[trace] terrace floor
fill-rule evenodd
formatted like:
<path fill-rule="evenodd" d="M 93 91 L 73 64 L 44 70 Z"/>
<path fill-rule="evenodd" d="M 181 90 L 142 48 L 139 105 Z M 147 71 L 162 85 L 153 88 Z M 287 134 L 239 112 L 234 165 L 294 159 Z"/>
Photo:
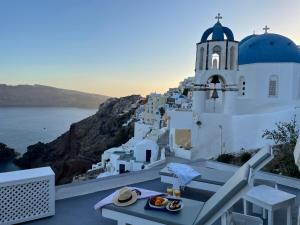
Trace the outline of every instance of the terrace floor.
<path fill-rule="evenodd" d="M 94 210 L 94 205 L 99 201 L 116 190 L 116 187 L 115 189 L 97 192 L 95 193 L 84 195 L 56 201 L 56 212 L 55 216 L 47 218 L 25 223 L 23 224 L 42 225 L 97 225 L 113 225 L 117 224 L 116 222 L 102 217 L 100 213 Z M 140 187 L 162 192 L 163 190 L 164 192 L 167 185 L 160 183 L 160 179 L 156 179 L 136 184 L 131 186 Z"/>
<path fill-rule="evenodd" d="M 22 224 L 31 225 L 113 225 L 117 224 L 116 222 L 102 217 L 100 213 L 94 210 L 94 205 L 99 201 L 120 187 L 125 185 L 143 188 L 161 192 L 165 192 L 168 185 L 160 182 L 158 172 L 164 165 L 146 171 L 141 171 L 136 173 L 124 174 L 107 178 L 102 180 L 98 179 L 92 181 L 75 183 L 58 187 L 57 188 L 56 204 L 55 208 L 56 212 L 55 216 L 29 222 Z M 289 187 L 279 184 L 279 189 L 296 195 L 297 196 L 295 205 L 292 212 L 293 218 L 293 225 L 297 224 L 298 207 L 300 203 L 300 189 Z M 202 191 L 197 191 L 186 188 L 182 195 L 184 197 L 206 202 L 213 193 Z M 279 210 L 275 212 L 275 225 L 285 225 L 286 218 L 284 210 Z M 234 211 L 238 212 L 242 212 L 242 203 L 240 200 L 234 207 Z M 198 165 L 206 162 L 200 160 L 189 164 Z M 260 173 L 261 176 L 270 176 L 266 173 Z M 234 169 L 234 167 L 228 167 L 228 171 Z M 269 175 L 276 179 L 277 175 Z M 291 182 L 298 182 L 291 178 Z M 215 225 L 220 224 L 218 220 Z"/>

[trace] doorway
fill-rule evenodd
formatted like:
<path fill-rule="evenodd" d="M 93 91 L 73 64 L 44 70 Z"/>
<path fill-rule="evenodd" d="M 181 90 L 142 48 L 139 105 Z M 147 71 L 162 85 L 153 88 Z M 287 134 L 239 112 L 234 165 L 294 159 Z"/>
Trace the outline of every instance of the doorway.
<path fill-rule="evenodd" d="M 146 162 L 150 162 L 151 160 L 151 150 L 146 150 Z"/>
<path fill-rule="evenodd" d="M 119 174 L 125 173 L 125 165 L 123 164 L 119 164 Z"/>

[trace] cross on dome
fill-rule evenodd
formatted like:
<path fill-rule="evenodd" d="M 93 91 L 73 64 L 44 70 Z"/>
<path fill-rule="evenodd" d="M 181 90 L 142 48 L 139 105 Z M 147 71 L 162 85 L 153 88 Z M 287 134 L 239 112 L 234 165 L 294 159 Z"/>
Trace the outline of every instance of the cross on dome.
<path fill-rule="evenodd" d="M 220 19 L 222 19 L 222 17 L 220 13 L 218 13 L 216 17 L 215 15 L 215 19 L 217 19 L 217 22 L 211 27 L 206 30 L 203 34 L 201 39 L 201 43 L 209 41 L 208 40 L 210 36 L 211 38 L 211 40 L 214 41 L 224 41 L 225 35 L 228 41 L 234 41 L 234 37 L 233 33 L 230 29 L 230 28 L 224 26 L 220 23 Z"/>
<path fill-rule="evenodd" d="M 222 20 L 222 17 L 220 13 L 218 13 L 218 15 L 214 18 L 218 20 L 218 23 L 221 18 Z"/>
<path fill-rule="evenodd" d="M 268 29 L 269 31 L 270 29 L 267 25 L 262 29 L 266 32 L 264 33 L 268 33 Z"/>

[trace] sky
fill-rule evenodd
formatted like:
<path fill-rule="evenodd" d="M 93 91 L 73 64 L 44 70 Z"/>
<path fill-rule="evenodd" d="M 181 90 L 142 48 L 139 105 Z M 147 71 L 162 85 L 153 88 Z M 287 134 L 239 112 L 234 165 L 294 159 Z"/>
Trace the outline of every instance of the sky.
<path fill-rule="evenodd" d="M 246 36 L 254 32 L 258 34 L 263 32 L 262 28 L 267 25 L 272 29 L 268 32 L 282 34 L 292 39 L 296 44 L 300 44 L 300 0 L 253 0 L 249 1 L 233 0 L 217 0 L 213 1 L 193 0 L 47 0 L 0 0 L 0 82 L 12 85 L 23 84 L 40 84 L 118 97 L 133 94 L 140 94 L 144 96 L 152 92 L 164 92 L 170 87 L 176 87 L 181 80 L 194 74 L 196 43 L 199 42 L 204 31 L 215 24 L 215 17 L 219 12 L 223 17 L 220 23 L 232 29 L 236 40 L 240 40 Z"/>

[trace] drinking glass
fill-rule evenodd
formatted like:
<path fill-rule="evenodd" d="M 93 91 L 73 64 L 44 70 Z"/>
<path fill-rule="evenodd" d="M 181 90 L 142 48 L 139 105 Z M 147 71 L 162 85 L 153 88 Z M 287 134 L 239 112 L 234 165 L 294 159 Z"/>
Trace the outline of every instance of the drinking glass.
<path fill-rule="evenodd" d="M 172 187 L 168 187 L 167 190 L 167 192 L 168 196 L 172 196 L 173 194 L 173 188 Z"/>
<path fill-rule="evenodd" d="M 180 198 L 180 194 L 181 195 L 180 189 L 176 189 L 175 191 L 174 189 L 174 194 L 176 198 Z"/>

